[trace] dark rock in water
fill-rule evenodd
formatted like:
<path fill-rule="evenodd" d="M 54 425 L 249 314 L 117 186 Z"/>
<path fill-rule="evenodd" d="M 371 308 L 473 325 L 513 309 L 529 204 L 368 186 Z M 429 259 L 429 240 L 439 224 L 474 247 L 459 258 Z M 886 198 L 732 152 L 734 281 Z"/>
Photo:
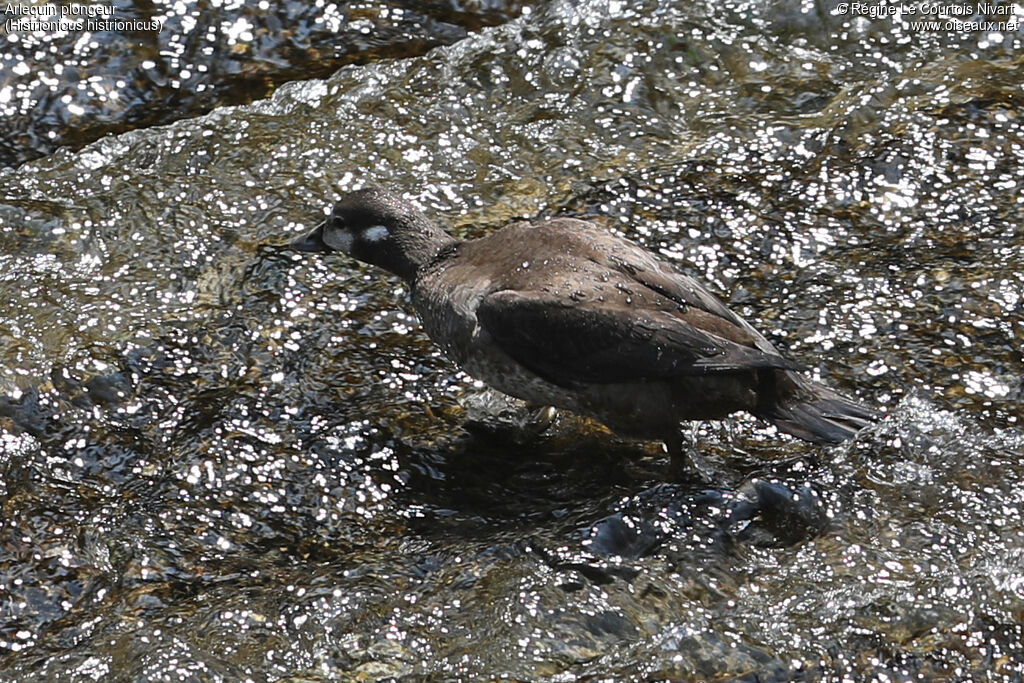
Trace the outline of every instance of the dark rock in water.
<path fill-rule="evenodd" d="M 739 541 L 764 546 L 787 546 L 809 539 L 822 532 L 828 524 L 827 510 L 819 496 L 809 484 L 792 487 L 782 482 L 754 479 L 740 489 L 741 498 L 730 506 L 730 526 L 735 527 L 741 523 L 746 522 L 735 534 Z"/>
<path fill-rule="evenodd" d="M 621 513 L 604 518 L 594 524 L 587 539 L 584 543 L 588 550 L 599 556 L 615 556 L 634 559 L 647 555 L 661 542 L 661 535 L 657 528 L 646 521 L 625 517 Z"/>

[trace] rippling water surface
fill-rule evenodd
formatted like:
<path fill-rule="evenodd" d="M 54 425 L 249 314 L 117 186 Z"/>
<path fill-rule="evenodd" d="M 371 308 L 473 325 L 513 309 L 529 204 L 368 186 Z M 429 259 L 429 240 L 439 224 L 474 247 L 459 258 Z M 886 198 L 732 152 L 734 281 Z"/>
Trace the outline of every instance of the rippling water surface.
<path fill-rule="evenodd" d="M 0 671 L 6 679 L 473 679 L 572 680 L 582 677 L 777 680 L 1019 680 L 1024 674 L 1024 439 L 1022 420 L 1024 109 L 1021 32 L 916 31 L 906 21 L 842 15 L 831 4 L 623 2 L 557 2 L 422 56 L 347 67 L 325 80 L 286 84 L 270 100 L 102 140 L 76 153 L 63 150 L 0 175 L 0 395 Z M 342 190 L 374 182 L 405 194 L 463 236 L 483 234 L 518 216 L 584 216 L 641 242 L 708 282 L 781 348 L 831 385 L 884 408 L 889 417 L 848 444 L 822 449 L 779 436 L 751 418 L 685 427 L 721 486 L 702 489 L 666 477 L 666 459 L 655 445 L 622 441 L 583 419 L 564 414 L 542 435 L 517 427 L 522 411 L 456 371 L 421 333 L 398 281 L 341 257 L 299 257 L 276 247 L 315 223 Z"/>
<path fill-rule="evenodd" d="M 167 123 L 207 112 L 219 105 L 245 104 L 269 95 L 282 82 L 331 74 L 344 64 L 423 54 L 431 48 L 467 37 L 467 32 L 498 23 L 529 9 L 530 0 L 499 0 L 475 1 L 349 0 L 309 2 L 298 0 L 112 0 L 105 2 L 0 2 L 0 112 L 5 122 L 0 134 L 0 166 L 11 166 L 49 154 L 61 146 L 81 147 L 107 134 Z"/>

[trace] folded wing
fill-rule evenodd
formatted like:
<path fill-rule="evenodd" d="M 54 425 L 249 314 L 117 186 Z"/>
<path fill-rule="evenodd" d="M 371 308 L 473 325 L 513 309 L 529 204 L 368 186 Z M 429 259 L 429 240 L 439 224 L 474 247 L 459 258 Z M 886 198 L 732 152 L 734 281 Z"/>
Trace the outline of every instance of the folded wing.
<path fill-rule="evenodd" d="M 798 369 L 797 365 L 781 356 L 765 341 L 763 349 L 751 344 L 764 338 L 750 339 L 751 345 L 733 341 L 726 337 L 747 338 L 746 330 L 731 320 L 711 314 L 707 310 L 679 306 L 677 310 L 643 309 L 610 303 L 586 302 L 573 303 L 547 293 L 503 290 L 486 296 L 476 311 L 479 327 L 503 351 L 519 363 L 554 384 L 570 387 L 586 384 L 662 380 L 685 376 L 741 372 L 767 368 Z"/>

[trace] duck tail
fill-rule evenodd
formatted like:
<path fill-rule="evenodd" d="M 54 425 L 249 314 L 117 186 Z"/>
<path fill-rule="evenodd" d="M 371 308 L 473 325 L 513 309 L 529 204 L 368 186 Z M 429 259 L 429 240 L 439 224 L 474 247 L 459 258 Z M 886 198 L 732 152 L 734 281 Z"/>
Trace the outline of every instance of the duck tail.
<path fill-rule="evenodd" d="M 841 395 L 820 384 L 791 371 L 776 370 L 762 373 L 763 379 L 775 386 L 765 387 L 762 382 L 762 405 L 754 412 L 757 416 L 773 424 L 782 431 L 808 442 L 819 444 L 831 444 L 845 441 L 881 417 L 880 413 Z"/>

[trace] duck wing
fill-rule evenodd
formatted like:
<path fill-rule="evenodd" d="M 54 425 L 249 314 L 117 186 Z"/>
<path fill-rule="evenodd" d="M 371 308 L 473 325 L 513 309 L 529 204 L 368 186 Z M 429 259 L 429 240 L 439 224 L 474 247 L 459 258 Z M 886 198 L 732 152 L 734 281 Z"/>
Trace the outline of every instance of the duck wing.
<path fill-rule="evenodd" d="M 669 379 L 673 377 L 741 372 L 766 368 L 798 369 L 797 365 L 779 355 L 768 344 L 768 351 L 726 338 L 736 335 L 735 324 L 701 309 L 680 307 L 676 310 L 637 307 L 611 302 L 573 302 L 546 292 L 501 290 L 485 296 L 476 311 L 478 326 L 507 355 L 536 374 L 557 385 L 570 387 L 593 383 L 599 384 Z"/>
<path fill-rule="evenodd" d="M 560 235 L 563 241 L 578 241 L 577 250 L 588 254 L 588 259 L 601 268 L 617 274 L 622 281 L 638 286 L 678 307 L 707 314 L 697 326 L 713 330 L 729 339 L 746 346 L 754 346 L 769 355 L 778 355 L 772 344 L 747 322 L 728 308 L 723 302 L 696 279 L 682 273 L 671 264 L 634 242 L 621 238 L 590 222 L 567 218 L 556 218 L 547 222 L 544 226 Z"/>
<path fill-rule="evenodd" d="M 746 345 L 752 345 L 770 355 L 778 355 L 772 344 L 746 321 L 735 313 L 697 280 L 676 270 L 673 266 L 661 260 L 639 246 L 625 240 L 614 239 L 606 241 L 602 257 L 603 265 L 618 272 L 623 276 L 682 307 L 693 308 L 710 316 L 708 325 L 718 328 L 728 338 Z M 718 319 L 715 323 L 710 319 Z"/>

